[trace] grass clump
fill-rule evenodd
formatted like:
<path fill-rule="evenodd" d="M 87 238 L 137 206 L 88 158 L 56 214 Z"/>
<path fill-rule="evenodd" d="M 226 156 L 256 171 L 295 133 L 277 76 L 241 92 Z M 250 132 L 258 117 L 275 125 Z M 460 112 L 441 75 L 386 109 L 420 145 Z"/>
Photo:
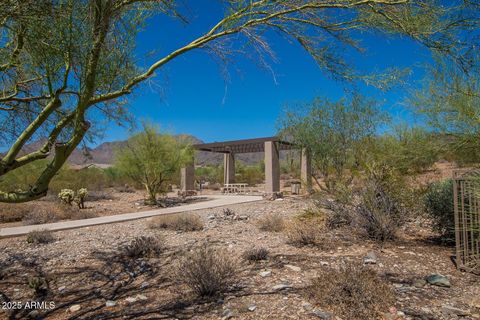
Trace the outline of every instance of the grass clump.
<path fill-rule="evenodd" d="M 248 261 L 251 262 L 266 260 L 268 259 L 269 253 L 268 249 L 264 248 L 265 247 L 261 247 L 259 248 L 253 248 L 246 250 L 243 254 L 243 258 Z"/>
<path fill-rule="evenodd" d="M 288 226 L 286 230 L 286 234 L 288 239 L 288 243 L 298 247 L 305 246 L 317 246 L 322 244 L 322 240 L 325 240 L 323 236 L 322 236 L 325 231 L 321 224 L 316 221 L 308 220 L 297 220 L 291 222 Z"/>
<path fill-rule="evenodd" d="M 281 232 L 285 227 L 284 218 L 277 214 L 266 214 L 258 220 L 258 225 L 259 229 L 263 231 L 274 232 Z"/>
<path fill-rule="evenodd" d="M 187 232 L 192 231 L 199 231 L 204 229 L 204 223 L 200 216 L 193 214 L 183 213 L 181 214 L 159 216 L 152 219 L 149 225 L 151 229 L 164 229 Z"/>
<path fill-rule="evenodd" d="M 165 248 L 162 240 L 156 237 L 141 236 L 134 239 L 128 244 L 120 248 L 120 252 L 122 256 L 133 259 L 146 258 L 151 258 L 159 256 L 163 252 Z"/>
<path fill-rule="evenodd" d="M 388 311 L 389 307 L 394 306 L 395 300 L 393 291 L 386 282 L 379 278 L 374 271 L 365 267 L 349 264 L 338 270 L 328 270 L 322 271 L 318 277 L 314 279 L 312 283 L 307 289 L 307 293 L 314 303 L 325 309 L 329 310 L 344 319 L 356 319 L 360 320 L 383 319 L 382 313 Z"/>
<path fill-rule="evenodd" d="M 211 247 L 207 243 L 186 254 L 184 258 L 179 264 L 176 275 L 179 282 L 187 286 L 197 295 L 203 297 L 209 297 L 216 296 L 229 291 L 237 280 L 237 272 L 239 268 L 238 260 L 226 251 Z"/>
<path fill-rule="evenodd" d="M 33 244 L 47 244 L 55 241 L 55 238 L 50 230 L 35 230 L 30 232 L 29 232 L 26 239 L 27 242 Z"/>

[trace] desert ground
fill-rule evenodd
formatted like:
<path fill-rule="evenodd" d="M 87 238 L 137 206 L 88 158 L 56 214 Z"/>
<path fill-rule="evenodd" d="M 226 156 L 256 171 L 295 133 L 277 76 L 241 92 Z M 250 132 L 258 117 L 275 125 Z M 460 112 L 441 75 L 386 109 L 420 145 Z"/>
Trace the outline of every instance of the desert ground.
<path fill-rule="evenodd" d="M 260 231 L 260 222 L 267 214 L 281 217 L 287 225 L 312 205 L 311 200 L 300 197 L 287 197 L 273 201 L 262 201 L 187 213 L 199 217 L 203 223 L 203 231 L 179 231 L 151 227 L 153 218 L 122 223 L 55 232 L 53 241 L 45 244 L 28 243 L 26 236 L 0 239 L 2 254 L 0 258 L 0 293 L 3 305 L 0 315 L 2 319 L 262 319 L 342 319 L 335 312 L 335 306 L 319 305 L 308 289 L 314 279 L 326 272 L 351 264 L 371 270 L 383 280 L 394 295 L 393 303 L 379 313 L 385 319 L 480 319 L 480 284 L 477 276 L 457 270 L 451 258 L 455 249 L 434 242 L 426 220 L 422 218 L 410 221 L 401 229 L 398 241 L 388 242 L 381 246 L 347 229 L 325 231 L 315 244 L 300 246 L 290 242 L 287 231 Z M 236 261 L 235 281 L 228 291 L 213 298 L 200 298 L 185 284 L 179 263 L 188 252 L 206 244 L 223 251 L 229 258 Z M 158 239 L 162 244 L 162 251 L 155 257 L 132 259 L 125 258 L 118 252 L 135 239 L 143 236 Z M 244 254 L 254 248 L 264 248 L 269 251 L 265 260 L 247 261 Z M 440 274 L 448 278 L 451 286 L 445 287 L 427 283 L 424 279 L 431 274 Z M 51 305 L 36 309 L 24 307 L 26 302 L 36 300 L 40 294 Z M 22 308 L 6 310 L 6 302 L 24 303 Z"/>

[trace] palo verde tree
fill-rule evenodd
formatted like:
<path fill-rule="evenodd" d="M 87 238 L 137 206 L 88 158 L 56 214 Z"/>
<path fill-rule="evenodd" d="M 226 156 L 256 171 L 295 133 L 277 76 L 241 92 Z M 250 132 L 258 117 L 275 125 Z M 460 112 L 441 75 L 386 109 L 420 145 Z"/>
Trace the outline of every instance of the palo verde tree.
<path fill-rule="evenodd" d="M 461 58 L 457 39 L 470 29 L 476 28 L 477 10 L 469 10 L 470 3 L 459 0 L 452 1 L 445 5 L 439 0 L 227 0 L 217 1 L 225 10 L 225 15 L 216 21 L 196 38 L 174 50 L 155 57 L 156 61 L 144 69 L 137 66 L 138 53 L 134 51 L 136 35 L 153 15 L 167 15 L 188 23 L 183 6 L 194 5 L 197 1 L 153 0 L 5 0 L 0 3 L 0 137 L 6 150 L 0 161 L 0 177 L 27 164 L 43 159 L 49 159 L 33 185 L 24 190 L 3 190 L 0 194 L 0 202 L 18 203 L 38 199 L 46 194 L 50 182 L 78 145 L 96 131 L 92 119 L 98 119 L 99 115 L 118 121 L 125 121 L 127 96 L 137 87 L 170 62 L 193 50 L 208 50 L 226 59 L 234 53 L 244 50 L 255 50 L 257 56 L 272 53 L 266 38 L 272 30 L 298 42 L 317 62 L 321 69 L 336 78 L 354 80 L 361 78 L 348 60 L 352 49 L 361 52 L 360 39 L 367 31 L 380 32 L 390 36 L 405 35 L 445 56 Z M 44 142 L 36 151 L 21 151 L 33 138 Z M 366 75 L 369 82 L 381 83 Z"/>
<path fill-rule="evenodd" d="M 387 113 L 383 112 L 376 102 L 359 95 L 354 95 L 350 99 L 344 98 L 335 102 L 322 98 L 316 98 L 313 102 L 303 105 L 290 107 L 280 119 L 281 134 L 296 144 L 308 149 L 311 154 L 313 165 L 324 177 L 328 188 L 333 188 L 335 183 L 345 176 L 346 170 L 355 171 L 363 160 L 363 151 L 367 145 L 375 136 L 380 125 L 387 123 L 389 119 Z"/>
<path fill-rule="evenodd" d="M 166 193 L 167 183 L 171 182 L 179 172 L 180 168 L 193 159 L 192 150 L 187 142 L 167 134 L 162 134 L 154 127 L 147 124 L 143 124 L 143 131 L 133 136 L 127 141 L 126 146 L 115 151 L 115 166 L 119 172 L 129 178 L 136 183 L 140 183 L 144 186 L 148 196 L 147 203 L 152 204 L 157 203 L 157 195 Z"/>

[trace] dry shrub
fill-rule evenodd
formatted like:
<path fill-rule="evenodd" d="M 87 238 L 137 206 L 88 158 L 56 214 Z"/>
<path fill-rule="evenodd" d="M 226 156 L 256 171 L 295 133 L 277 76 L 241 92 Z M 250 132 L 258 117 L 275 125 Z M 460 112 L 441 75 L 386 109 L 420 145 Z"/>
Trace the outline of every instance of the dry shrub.
<path fill-rule="evenodd" d="M 151 258 L 159 256 L 165 249 L 163 239 L 156 237 L 152 237 L 142 236 L 134 239 L 128 244 L 121 247 L 119 251 L 120 255 L 133 259 L 144 258 Z"/>
<path fill-rule="evenodd" d="M 73 210 L 71 214 L 69 218 L 69 219 L 76 220 L 88 219 L 98 217 L 98 215 L 96 212 L 85 210 Z"/>
<path fill-rule="evenodd" d="M 258 248 L 253 248 L 246 250 L 243 254 L 243 258 L 248 261 L 253 262 L 257 261 L 266 260 L 268 259 L 269 252 L 268 249 L 264 248 L 265 247 L 262 247 Z"/>
<path fill-rule="evenodd" d="M 276 214 L 265 214 L 264 216 L 259 219 L 257 223 L 260 230 L 264 231 L 275 232 L 279 232 L 283 230 L 285 226 L 284 219 L 280 215 Z"/>
<path fill-rule="evenodd" d="M 61 220 L 74 219 L 79 209 L 68 205 L 59 204 L 57 203 L 41 202 L 32 207 L 30 211 L 24 216 L 23 223 L 26 225 L 32 225 L 50 223 L 55 222 Z"/>
<path fill-rule="evenodd" d="M 378 277 L 374 271 L 366 267 L 349 264 L 339 270 L 331 270 L 322 271 L 318 277 L 314 279 L 311 285 L 307 289 L 307 293 L 312 300 L 322 308 L 329 310 L 344 319 L 356 319 L 360 320 L 383 319 L 381 314 L 388 311 L 389 307 L 393 306 L 395 302 L 395 298 L 394 293 L 387 283 Z"/>
<path fill-rule="evenodd" d="M 188 232 L 189 231 L 199 231 L 204 229 L 204 223 L 200 216 L 193 214 L 181 213 L 183 214 L 168 215 L 160 216 L 153 218 L 149 224 L 149 227 L 153 229 L 165 229 Z"/>
<path fill-rule="evenodd" d="M 286 233 L 288 239 L 288 243 L 297 246 L 314 246 L 327 247 L 329 242 L 326 236 L 326 231 L 323 222 L 319 220 L 314 220 L 311 219 L 307 220 L 297 220 L 293 221 L 287 226 Z"/>
<path fill-rule="evenodd" d="M 216 296 L 223 293 L 228 292 L 237 280 L 237 272 L 239 268 L 239 264 L 238 259 L 226 251 L 218 248 L 214 248 L 206 244 L 189 252 L 179 264 L 176 275 L 177 280 L 191 289 L 197 296 L 208 297 Z"/>
<path fill-rule="evenodd" d="M 404 215 L 402 206 L 389 192 L 377 185 L 372 186 L 367 186 L 363 192 L 360 203 L 356 208 L 357 218 L 357 226 L 370 238 L 382 242 L 395 239 L 397 231 L 403 222 Z"/>
<path fill-rule="evenodd" d="M 50 230 L 35 230 L 28 233 L 26 240 L 28 243 L 37 244 L 45 244 L 50 243 L 55 241 L 55 238 Z"/>
<path fill-rule="evenodd" d="M 13 222 L 22 221 L 29 212 L 33 210 L 33 205 L 30 203 L 24 203 L 14 204 L 0 203 L 0 223 L 8 223 Z"/>

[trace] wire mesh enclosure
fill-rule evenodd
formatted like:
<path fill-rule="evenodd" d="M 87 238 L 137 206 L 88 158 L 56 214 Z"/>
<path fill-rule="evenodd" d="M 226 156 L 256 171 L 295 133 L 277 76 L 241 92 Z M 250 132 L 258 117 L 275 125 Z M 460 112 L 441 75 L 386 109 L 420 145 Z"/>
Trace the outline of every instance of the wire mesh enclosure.
<path fill-rule="evenodd" d="M 480 273 L 480 170 L 459 170 L 454 172 L 453 180 L 454 204 L 455 233 L 456 247 L 456 262 L 459 269 L 469 272 Z"/>

